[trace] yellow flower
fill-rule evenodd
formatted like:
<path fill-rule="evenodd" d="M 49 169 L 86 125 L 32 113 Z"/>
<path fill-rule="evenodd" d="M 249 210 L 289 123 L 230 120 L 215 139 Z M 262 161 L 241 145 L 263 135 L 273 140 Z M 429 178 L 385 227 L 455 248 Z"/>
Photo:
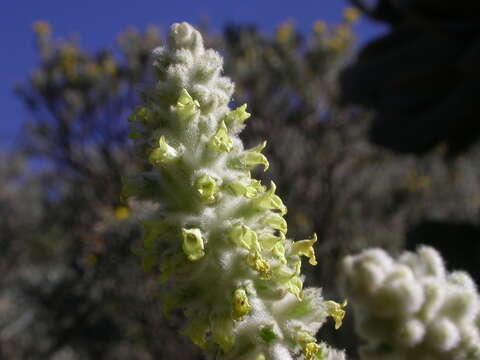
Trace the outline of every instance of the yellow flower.
<path fill-rule="evenodd" d="M 347 305 L 348 303 L 346 299 L 342 304 L 339 304 L 333 301 L 327 301 L 325 302 L 327 314 L 333 318 L 335 322 L 335 329 L 339 329 L 341 327 L 343 319 L 346 313 L 344 309 Z"/>
<path fill-rule="evenodd" d="M 124 206 L 120 206 L 115 208 L 115 216 L 117 220 L 122 221 L 129 217 L 129 215 L 130 213 L 128 208 Z"/>
<path fill-rule="evenodd" d="M 312 335 L 305 331 L 298 331 L 296 340 L 301 347 L 305 355 L 305 360 L 312 360 L 316 358 L 318 353 L 321 352 L 322 348 L 319 344 L 316 343 L 316 340 Z"/>
<path fill-rule="evenodd" d="M 34 32 L 41 36 L 44 35 L 49 35 L 51 32 L 51 27 L 49 23 L 45 21 L 35 21 L 33 25 Z"/>
<path fill-rule="evenodd" d="M 346 21 L 350 23 L 352 23 L 356 22 L 359 18 L 361 14 L 360 14 L 359 10 L 353 7 L 348 7 L 344 12 L 343 16 Z"/>
<path fill-rule="evenodd" d="M 316 33 L 321 33 L 325 32 L 325 31 L 327 27 L 325 21 L 318 20 L 314 22 L 313 28 Z"/>
<path fill-rule="evenodd" d="M 314 233 L 312 239 L 308 240 L 305 240 L 297 241 L 293 244 L 292 248 L 292 252 L 297 255 L 301 255 L 305 256 L 309 258 L 309 263 L 312 265 L 317 265 L 317 263 L 313 246 L 317 241 L 317 235 L 315 234 Z"/>

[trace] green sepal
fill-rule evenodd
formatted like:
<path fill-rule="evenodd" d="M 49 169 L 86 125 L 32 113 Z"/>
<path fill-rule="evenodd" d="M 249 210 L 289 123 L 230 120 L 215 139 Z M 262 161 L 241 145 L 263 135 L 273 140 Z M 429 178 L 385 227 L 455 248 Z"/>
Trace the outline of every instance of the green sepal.
<path fill-rule="evenodd" d="M 280 237 L 268 232 L 263 232 L 258 234 L 258 239 L 261 246 L 264 249 L 272 251 L 277 244 L 283 244 L 285 241 L 285 235 L 282 233 L 280 233 Z M 284 250 L 283 253 L 284 255 Z"/>
<path fill-rule="evenodd" d="M 158 147 L 153 150 L 149 156 L 149 162 L 154 165 L 158 165 L 162 163 L 170 162 L 178 157 L 178 153 L 176 149 L 169 145 L 166 141 L 164 136 L 161 136 L 158 143 Z"/>
<path fill-rule="evenodd" d="M 285 247 L 283 243 L 279 242 L 277 243 L 276 243 L 272 249 L 272 253 L 276 259 L 277 258 L 282 264 L 287 264 L 287 261 L 285 255 Z M 282 232 L 281 234 L 283 236 L 284 236 Z"/>
<path fill-rule="evenodd" d="M 260 249 L 258 241 L 256 232 L 251 229 L 247 226 L 241 223 L 237 223 L 230 229 L 229 233 L 229 237 L 231 241 L 237 245 L 242 247 L 248 250 L 255 250 L 259 251 Z"/>
<path fill-rule="evenodd" d="M 277 337 L 273 329 L 273 325 L 267 325 L 260 328 L 259 333 L 260 338 L 267 343 L 270 343 L 274 341 Z"/>
<path fill-rule="evenodd" d="M 273 229 L 278 230 L 284 234 L 286 234 L 287 230 L 287 225 L 286 221 L 281 215 L 276 213 L 270 212 L 264 217 L 263 222 L 267 225 L 271 227 Z"/>
<path fill-rule="evenodd" d="M 156 264 L 157 266 L 159 256 L 158 254 L 146 249 L 142 248 L 132 248 L 131 250 L 133 254 L 137 255 L 137 256 L 141 257 L 142 265 L 143 269 L 146 273 L 150 273 L 152 269 Z"/>
<path fill-rule="evenodd" d="M 142 194 L 143 192 L 144 180 L 140 177 L 135 177 L 133 178 L 122 178 L 122 189 L 121 198 L 122 202 L 131 197 L 134 197 Z"/>
<path fill-rule="evenodd" d="M 154 241 L 158 238 L 160 234 L 164 233 L 169 227 L 165 222 L 157 221 L 144 221 L 140 223 L 143 225 L 144 233 L 143 231 L 142 241 L 145 249 L 152 249 L 154 245 Z"/>
<path fill-rule="evenodd" d="M 282 284 L 285 284 L 295 277 L 300 275 L 301 263 L 302 262 L 297 262 L 294 267 L 294 269 L 290 268 L 291 267 L 284 265 L 286 264 L 279 265 L 274 267 L 272 271 L 277 281 Z"/>
<path fill-rule="evenodd" d="M 184 256 L 181 253 L 177 252 L 167 256 L 163 255 L 160 264 L 159 269 L 160 267 L 161 274 L 158 279 L 159 283 L 161 284 L 167 281 L 170 277 L 176 270 L 180 269 L 183 264 L 184 266 L 185 260 Z"/>
<path fill-rule="evenodd" d="M 148 124 L 151 120 L 153 116 L 153 112 L 149 109 L 145 107 L 137 107 L 139 108 L 135 109 L 131 116 L 128 117 L 128 122 L 134 123 L 136 122 L 137 123 Z"/>
<path fill-rule="evenodd" d="M 246 119 L 247 119 L 252 115 L 246 111 L 247 105 L 248 104 L 243 104 L 243 105 L 229 112 L 225 117 L 225 122 L 229 129 L 233 129 L 234 132 L 237 132 L 241 130 Z"/>
<path fill-rule="evenodd" d="M 287 290 L 291 293 L 296 296 L 299 301 L 303 301 L 303 290 L 302 292 L 303 286 L 303 282 L 297 275 L 290 280 L 286 283 Z"/>
<path fill-rule="evenodd" d="M 209 324 L 208 319 L 202 316 L 191 317 L 188 327 L 183 331 L 183 335 L 188 336 L 194 344 L 201 348 L 201 349 L 206 350 L 206 337 L 209 330 Z"/>
<path fill-rule="evenodd" d="M 271 184 L 270 189 L 266 192 L 255 198 L 254 203 L 255 206 L 262 210 L 278 210 L 282 216 L 287 213 L 287 209 L 278 195 L 275 196 L 276 186 L 272 180 Z"/>
<path fill-rule="evenodd" d="M 228 183 L 227 188 L 235 195 L 241 195 L 247 198 L 251 199 L 256 197 L 260 193 L 265 192 L 265 186 L 263 186 L 259 180 L 248 178 L 250 177 L 245 177 L 238 180 Z"/>
<path fill-rule="evenodd" d="M 269 163 L 267 159 L 260 151 L 264 149 L 266 145 L 266 141 L 258 146 L 243 152 L 237 157 L 232 159 L 228 162 L 228 166 L 233 169 L 238 170 L 251 170 L 259 165 L 263 165 L 266 172 L 269 167 Z"/>
<path fill-rule="evenodd" d="M 228 353 L 232 348 L 234 344 L 233 327 L 233 321 L 229 314 L 215 316 L 211 321 L 211 326 L 212 336 L 215 343 L 222 349 L 224 353 Z"/>

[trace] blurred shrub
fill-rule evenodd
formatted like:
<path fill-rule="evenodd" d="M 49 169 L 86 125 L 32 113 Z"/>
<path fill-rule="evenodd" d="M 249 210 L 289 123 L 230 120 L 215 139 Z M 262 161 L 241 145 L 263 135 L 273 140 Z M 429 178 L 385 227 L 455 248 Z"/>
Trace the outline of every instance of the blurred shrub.
<path fill-rule="evenodd" d="M 11 198 L 11 206 L 27 209 L 10 213 L 5 247 L 11 247 L 12 264 L 8 266 L 9 256 L 0 259 L 0 268 L 7 268 L 9 282 L 0 298 L 0 304 L 8 304 L 10 317 L 0 318 L 0 354 L 10 359 L 192 359 L 201 357 L 177 332 L 182 327 L 176 316 L 166 322 L 155 297 L 155 279 L 146 277 L 131 251 L 140 232 L 128 209 L 138 204 L 125 204 L 119 197 L 122 178 L 139 165 L 127 138 L 127 117 L 137 103 L 139 86 L 151 83 L 150 50 L 163 42 L 159 30 L 152 27 L 143 34 L 131 28 L 120 35 L 117 46 L 94 52 L 83 50 L 75 40 L 58 41 L 53 38 L 48 23 L 35 24 L 35 37 L 40 61 L 28 80 L 17 88 L 17 93 L 31 112 L 31 120 L 26 122 L 20 147 L 40 170 L 33 174 L 35 201 L 24 198 L 30 193 L 22 187 Z M 375 245 L 394 251 L 403 248 L 403 233 L 421 219 L 473 221 L 478 214 L 480 177 L 475 166 L 478 150 L 459 158 L 455 163 L 445 163 L 441 151 L 433 152 L 423 158 L 401 157 L 369 145 L 366 135 L 371 115 L 339 103 L 338 72 L 351 58 L 355 38 L 351 28 L 359 13 L 348 9 L 342 22 L 334 27 L 318 20 L 308 35 L 300 33 L 291 21 L 280 25 L 273 36 L 266 36 L 251 26 L 229 25 L 221 35 L 207 35 L 208 46 L 220 50 L 225 59 L 225 71 L 237 85 L 235 97 L 238 106 L 247 101 L 252 116 L 245 138 L 247 145 L 256 145 L 260 139 L 268 139 L 267 155 L 273 170 L 269 172 L 288 208 L 290 236 L 300 239 L 317 231 L 319 264 L 313 280 L 336 297 L 335 269 L 344 254 Z M 354 338 L 347 324 L 331 343 L 354 350 Z M 6 181 L 17 185 L 18 175 L 5 172 Z M 38 216 L 29 215 L 29 204 L 39 204 Z M 33 221 L 28 232 L 22 232 L 24 218 Z"/>

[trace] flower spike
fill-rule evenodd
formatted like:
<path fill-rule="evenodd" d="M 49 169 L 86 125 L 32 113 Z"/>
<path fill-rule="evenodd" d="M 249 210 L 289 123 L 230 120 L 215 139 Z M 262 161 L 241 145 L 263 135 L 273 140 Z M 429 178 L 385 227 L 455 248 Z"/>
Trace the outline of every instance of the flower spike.
<path fill-rule="evenodd" d="M 306 255 L 311 265 L 316 263 L 313 245 L 317 238 L 295 242 L 287 238 L 286 208 L 272 182 L 268 190 L 259 180 L 252 178 L 251 169 L 263 164 L 265 172 L 270 165 L 262 152 L 267 142 L 246 151 L 238 135 L 249 115 L 245 104 L 232 111 L 229 106 L 234 86 L 230 80 L 222 76 L 222 60 L 219 54 L 204 47 L 200 33 L 186 23 L 172 25 L 166 46 L 154 51 L 154 64 L 158 82 L 142 105 L 130 119 L 132 126 L 131 136 L 140 154 L 149 162 L 143 172 L 124 182 L 124 196 L 153 202 L 154 207 L 143 215 L 142 223 L 144 227 L 143 247 L 135 252 L 141 258 L 146 270 L 158 273 L 161 286 L 165 286 L 161 296 L 166 314 L 175 309 L 181 310 L 187 323 L 183 332 L 192 342 L 217 359 L 294 360 L 302 351 L 304 360 L 343 360 L 342 353 L 327 357 L 327 347 L 315 342 L 315 334 L 330 314 L 338 323 L 344 315 L 343 309 L 323 300 L 317 288 L 304 289 L 301 271 L 301 257 Z"/>

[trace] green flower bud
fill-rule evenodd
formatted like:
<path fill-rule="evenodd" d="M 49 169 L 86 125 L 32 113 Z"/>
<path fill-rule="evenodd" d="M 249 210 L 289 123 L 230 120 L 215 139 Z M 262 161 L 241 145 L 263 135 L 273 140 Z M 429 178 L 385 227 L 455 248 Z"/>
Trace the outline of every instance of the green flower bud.
<path fill-rule="evenodd" d="M 282 244 L 285 242 L 285 235 L 282 233 L 280 233 L 280 236 L 276 236 L 273 234 L 268 232 L 264 232 L 259 234 L 258 235 L 259 242 L 262 248 L 268 250 L 272 251 L 277 244 L 282 246 L 283 250 L 283 255 L 284 257 L 285 250 Z"/>
<path fill-rule="evenodd" d="M 251 309 L 246 292 L 244 289 L 237 289 L 234 293 L 234 316 L 236 320 L 238 320 L 242 318 L 249 313 Z"/>
<path fill-rule="evenodd" d="M 183 241 L 182 248 L 187 257 L 191 261 L 195 261 L 201 259 L 205 255 L 204 248 L 204 242 L 203 242 L 201 230 L 197 228 L 193 228 L 189 229 L 182 229 Z"/>
<path fill-rule="evenodd" d="M 202 202 L 206 204 L 213 204 L 216 200 L 216 196 L 218 192 L 217 182 L 215 178 L 214 178 L 209 175 L 205 174 L 196 179 L 195 186 Z"/>
<path fill-rule="evenodd" d="M 196 316 L 198 317 L 194 317 L 185 331 L 182 333 L 187 336 L 191 339 L 193 343 L 199 347 L 204 350 L 206 349 L 206 337 L 209 330 L 209 322 L 205 317 L 201 316 Z"/>
<path fill-rule="evenodd" d="M 224 315 L 219 315 L 215 316 L 211 322 L 211 328 L 213 339 L 220 347 L 224 353 L 228 353 L 234 345 L 233 326 L 233 322 L 230 318 L 229 313 Z"/>
<path fill-rule="evenodd" d="M 260 251 L 259 242 L 258 244 L 257 234 L 251 229 L 247 226 L 239 223 L 233 226 L 230 230 L 229 236 L 232 242 L 248 250 L 255 250 Z"/>
<path fill-rule="evenodd" d="M 153 118 L 153 114 L 151 110 L 145 107 L 138 107 L 128 119 L 128 121 L 133 123 L 135 122 L 139 122 L 144 124 L 148 124 L 152 119 Z"/>
<path fill-rule="evenodd" d="M 256 197 L 260 193 L 264 192 L 265 188 L 259 180 L 248 178 L 239 178 L 241 179 L 231 182 L 227 185 L 228 189 L 236 195 L 242 195 L 247 198 L 251 199 Z"/>
<path fill-rule="evenodd" d="M 279 214 L 273 213 L 268 213 L 263 220 L 265 224 L 276 230 L 278 230 L 284 234 L 288 233 L 287 232 L 287 224 L 284 218 Z"/>

